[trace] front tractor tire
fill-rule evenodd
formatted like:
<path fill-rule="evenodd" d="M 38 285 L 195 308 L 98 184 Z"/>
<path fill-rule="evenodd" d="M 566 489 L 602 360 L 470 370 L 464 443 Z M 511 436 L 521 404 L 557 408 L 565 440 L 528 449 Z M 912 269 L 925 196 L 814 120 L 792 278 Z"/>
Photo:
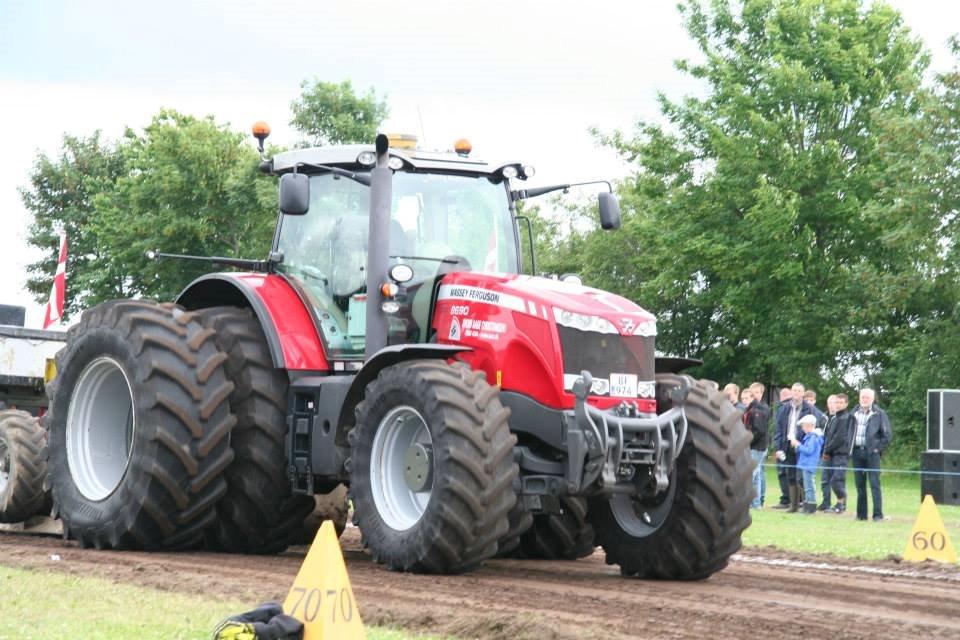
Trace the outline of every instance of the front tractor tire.
<path fill-rule="evenodd" d="M 8 409 L 0 411 L 0 523 L 19 523 L 41 513 L 47 503 L 47 495 L 43 487 L 46 477 L 47 466 L 43 456 L 45 437 L 44 431 L 37 418 L 24 411 Z"/>
<path fill-rule="evenodd" d="M 78 325 L 71 329 L 66 347 L 56 355 L 57 376 L 47 388 L 51 406 L 47 415 L 49 472 L 55 510 L 63 521 L 65 533 L 87 548 L 196 548 L 216 517 L 215 506 L 227 489 L 223 473 L 234 457 L 228 440 L 236 420 L 227 403 L 233 387 L 223 370 L 227 356 L 216 347 L 213 330 L 202 325 L 196 315 L 170 304 L 125 300 L 104 303 L 85 312 Z"/>
<path fill-rule="evenodd" d="M 496 554 L 499 540 L 508 534 L 508 515 L 517 500 L 512 486 L 519 471 L 511 456 L 516 439 L 507 426 L 509 411 L 499 402 L 499 389 L 488 384 L 483 373 L 472 371 L 465 365 L 433 360 L 417 360 L 386 367 L 368 387 L 356 411 L 356 426 L 351 432 L 351 489 L 356 523 L 375 560 L 393 570 L 442 574 L 467 572 Z"/>
<path fill-rule="evenodd" d="M 643 500 L 620 494 L 610 499 L 591 499 L 588 518 L 593 525 L 598 543 L 606 551 L 606 563 L 620 565 L 622 575 L 671 580 L 697 580 L 706 578 L 725 567 L 729 559 L 741 546 L 741 535 L 751 522 L 749 507 L 753 494 L 751 480 L 753 465 L 749 450 L 750 435 L 739 420 L 739 413 L 711 383 L 685 378 L 691 388 L 685 407 L 688 424 L 686 440 L 671 476 L 669 489 L 656 496 Z M 683 376 L 671 374 L 657 375 L 658 404 L 664 411 L 669 408 L 669 390 L 681 385 Z"/>

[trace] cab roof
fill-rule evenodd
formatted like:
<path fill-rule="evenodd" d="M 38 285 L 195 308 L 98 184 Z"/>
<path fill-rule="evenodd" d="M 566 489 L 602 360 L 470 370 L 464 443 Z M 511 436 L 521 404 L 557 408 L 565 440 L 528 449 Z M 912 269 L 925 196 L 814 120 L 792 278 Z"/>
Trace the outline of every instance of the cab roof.
<path fill-rule="evenodd" d="M 426 171 L 459 172 L 495 176 L 506 166 L 513 165 L 519 167 L 520 162 L 513 162 L 492 164 L 472 157 L 459 155 L 453 152 L 442 152 L 390 147 L 389 156 L 399 158 L 415 170 Z M 376 152 L 373 145 L 356 144 L 298 149 L 276 154 L 272 160 L 272 169 L 274 173 L 282 173 L 292 171 L 295 166 L 301 163 L 340 166 L 363 167 L 358 161 L 358 156 L 363 152 Z"/>

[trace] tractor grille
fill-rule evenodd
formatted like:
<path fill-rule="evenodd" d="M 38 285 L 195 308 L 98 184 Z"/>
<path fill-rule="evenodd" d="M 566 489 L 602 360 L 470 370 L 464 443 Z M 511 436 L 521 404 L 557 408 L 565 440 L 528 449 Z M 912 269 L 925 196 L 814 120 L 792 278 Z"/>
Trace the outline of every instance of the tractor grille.
<path fill-rule="evenodd" d="M 587 332 L 572 328 L 558 325 L 559 336 L 563 353 L 564 373 L 578 375 L 584 370 L 588 370 L 595 378 L 609 378 L 611 373 L 636 374 L 640 381 L 654 381 L 654 337 L 628 336 Z"/>

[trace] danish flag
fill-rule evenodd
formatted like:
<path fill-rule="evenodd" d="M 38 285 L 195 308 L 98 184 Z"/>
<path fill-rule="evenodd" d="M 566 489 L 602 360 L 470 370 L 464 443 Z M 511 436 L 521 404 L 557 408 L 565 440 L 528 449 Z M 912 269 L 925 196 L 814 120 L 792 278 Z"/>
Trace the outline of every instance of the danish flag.
<path fill-rule="evenodd" d="M 65 233 L 61 233 L 59 254 L 57 267 L 45 315 L 43 327 L 45 330 L 62 319 L 64 307 L 66 276 L 67 248 L 67 238 Z"/>

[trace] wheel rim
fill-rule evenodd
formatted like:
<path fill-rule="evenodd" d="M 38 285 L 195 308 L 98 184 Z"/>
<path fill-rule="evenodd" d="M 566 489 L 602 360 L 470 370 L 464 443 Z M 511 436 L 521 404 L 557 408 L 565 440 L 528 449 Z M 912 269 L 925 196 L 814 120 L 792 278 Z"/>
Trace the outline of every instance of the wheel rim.
<path fill-rule="evenodd" d="M 370 476 L 373 498 L 379 515 L 386 524 L 395 530 L 402 531 L 413 527 L 423 516 L 432 494 L 432 437 L 425 421 L 419 412 L 408 406 L 399 406 L 389 411 L 379 423 L 372 446 Z M 428 459 L 421 462 L 428 476 L 417 474 L 415 468 L 411 479 L 411 459 L 425 454 Z M 411 481 L 418 490 L 411 488 Z"/>
<path fill-rule="evenodd" d="M 89 363 L 80 375 L 72 394 L 67 418 L 66 431 L 67 459 L 71 477 L 76 487 L 83 496 L 94 501 L 100 501 L 108 497 L 117 489 L 128 467 L 136 427 L 132 392 L 128 378 L 118 362 L 108 357 L 100 357 Z"/>
<path fill-rule="evenodd" d="M 666 520 L 672 508 L 676 491 L 676 474 L 671 472 L 669 487 L 666 491 L 651 499 L 642 499 L 624 494 L 615 494 L 610 500 L 611 511 L 618 525 L 627 533 L 633 536 L 642 538 L 650 535 L 657 531 Z"/>
<path fill-rule="evenodd" d="M 11 465 L 11 453 L 7 442 L 4 438 L 0 437 L 0 494 L 4 491 L 9 481 Z"/>

